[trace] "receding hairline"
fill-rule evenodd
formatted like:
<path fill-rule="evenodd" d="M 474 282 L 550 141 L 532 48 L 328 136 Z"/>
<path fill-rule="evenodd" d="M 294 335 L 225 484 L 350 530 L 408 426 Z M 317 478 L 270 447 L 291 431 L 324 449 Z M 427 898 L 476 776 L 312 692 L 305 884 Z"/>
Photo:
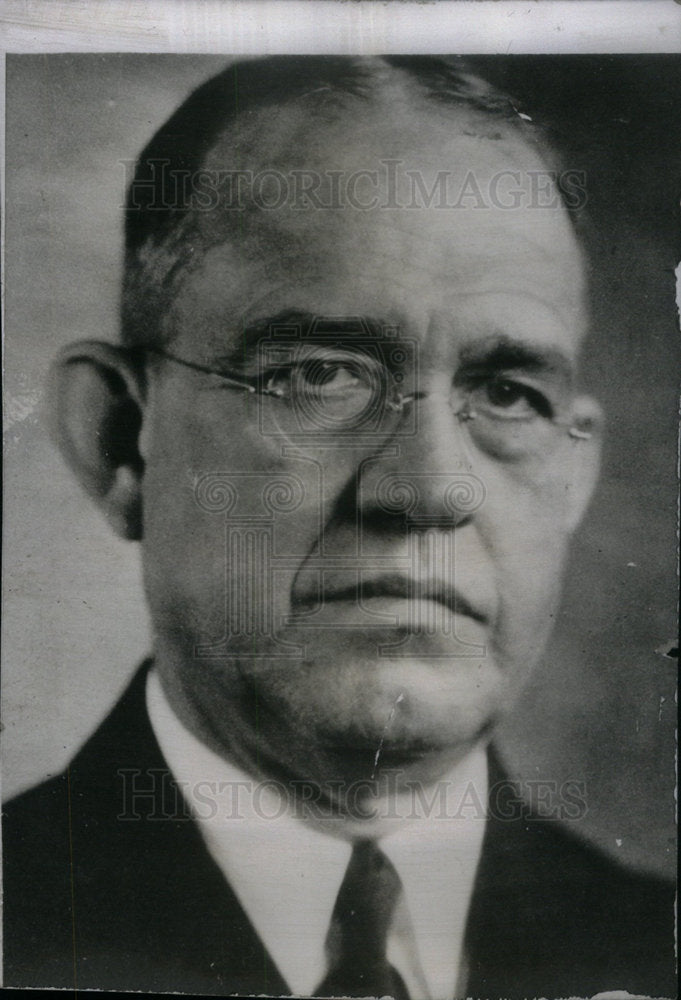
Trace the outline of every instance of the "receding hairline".
<path fill-rule="evenodd" d="M 162 324 L 179 276 L 198 262 L 200 248 L 191 210 L 184 205 L 158 210 L 154 182 L 158 180 L 158 163 L 164 163 L 169 174 L 200 172 L 218 150 L 230 149 L 236 162 L 250 168 L 273 149 L 275 141 L 287 142 L 286 127 L 294 121 L 309 141 L 320 127 L 351 121 L 351 113 L 361 104 L 374 106 L 390 97 L 415 110 L 430 109 L 441 119 L 461 110 L 478 121 L 501 123 L 537 150 L 540 160 L 550 163 L 551 151 L 539 132 L 520 117 L 515 101 L 470 72 L 464 61 L 451 58 L 400 56 L 372 57 L 306 57 L 273 57 L 235 63 L 194 91 L 154 136 L 140 156 L 135 178 L 130 186 L 126 214 L 126 248 L 122 316 L 122 338 L 128 344 L 158 343 L 162 338 Z M 140 207 L 132 204 L 132 191 L 148 193 L 147 204 Z M 268 135 L 261 126 L 265 120 L 271 125 Z"/>

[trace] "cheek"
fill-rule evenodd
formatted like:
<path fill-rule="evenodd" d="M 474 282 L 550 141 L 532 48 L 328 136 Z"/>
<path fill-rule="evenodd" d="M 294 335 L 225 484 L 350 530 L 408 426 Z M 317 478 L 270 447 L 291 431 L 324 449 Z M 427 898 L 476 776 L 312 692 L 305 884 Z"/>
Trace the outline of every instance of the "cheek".
<path fill-rule="evenodd" d="M 506 481 L 489 490 L 485 506 L 479 515 L 478 528 L 493 565 L 499 612 L 495 632 L 495 641 L 507 660 L 529 664 L 539 656 L 553 624 L 560 591 L 562 572 L 569 540 L 568 521 L 568 504 L 564 483 L 546 482 L 530 487 Z"/>
<path fill-rule="evenodd" d="M 215 637 L 221 626 L 221 610 L 224 606 L 224 535 L 223 520 L 220 516 L 203 511 L 198 503 L 191 473 L 187 472 L 181 461 L 174 464 L 148 464 L 145 475 L 145 514 L 143 548 L 144 573 L 148 598 L 157 627 L 165 634 L 172 633 L 179 639 L 188 638 L 203 640 Z"/>
<path fill-rule="evenodd" d="M 283 455 L 281 447 L 243 425 L 239 436 L 210 438 L 194 417 L 181 423 L 179 414 L 164 421 L 165 426 L 177 426 L 176 435 L 156 434 L 156 445 L 147 458 L 144 483 L 145 524 L 143 546 L 147 591 L 156 622 L 193 641 L 215 642 L 227 633 L 252 643 L 254 635 L 270 634 L 276 622 L 289 612 L 292 585 L 301 564 L 318 542 L 325 515 L 342 487 L 338 465 L 328 468 L 312 453 L 304 459 Z"/>

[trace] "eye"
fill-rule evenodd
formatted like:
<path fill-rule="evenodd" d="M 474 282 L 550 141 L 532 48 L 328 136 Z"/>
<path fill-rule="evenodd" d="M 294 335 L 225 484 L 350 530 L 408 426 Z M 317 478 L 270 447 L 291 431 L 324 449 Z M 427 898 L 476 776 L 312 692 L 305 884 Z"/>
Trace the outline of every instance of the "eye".
<path fill-rule="evenodd" d="M 331 356 L 326 353 L 268 371 L 264 377 L 268 391 L 287 399 L 309 398 L 330 403 L 358 397 L 367 397 L 375 394 L 380 388 L 382 380 L 378 366 L 368 358 L 348 356 Z"/>
<path fill-rule="evenodd" d="M 527 383 L 507 378 L 497 377 L 483 381 L 473 388 L 470 398 L 473 408 L 493 418 L 511 420 L 531 420 L 537 417 L 549 419 L 553 416 L 553 408 L 548 398 L 537 388 Z"/>
<path fill-rule="evenodd" d="M 355 391 L 367 381 L 366 377 L 362 379 L 362 373 L 358 364 L 345 360 L 320 360 L 307 362 L 298 366 L 294 373 L 294 382 L 299 388 L 304 387 L 328 397 L 340 395 L 346 395 Z"/>

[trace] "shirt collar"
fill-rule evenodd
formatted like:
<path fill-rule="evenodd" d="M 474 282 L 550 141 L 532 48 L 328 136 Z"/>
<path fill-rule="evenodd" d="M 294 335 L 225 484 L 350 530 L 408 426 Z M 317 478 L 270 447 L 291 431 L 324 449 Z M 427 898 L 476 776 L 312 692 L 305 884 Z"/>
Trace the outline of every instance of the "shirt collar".
<path fill-rule="evenodd" d="M 337 821 L 331 835 L 291 814 L 275 782 L 258 781 L 210 750 L 180 723 L 166 699 L 157 674 L 150 670 L 147 684 L 147 709 L 154 734 L 170 769 L 200 829 L 209 852 L 227 880 L 279 970 L 294 994 L 311 995 L 326 973 L 325 941 L 334 906 L 351 854 L 351 843 L 340 835 Z M 431 998 L 453 996 L 461 960 L 465 925 L 484 833 L 487 792 L 486 752 L 478 748 L 461 761 L 441 783 L 420 791 L 412 801 L 408 819 L 380 840 L 380 847 L 391 860 L 400 877 L 422 970 Z M 394 951 L 394 964 L 400 969 L 399 949 Z"/>

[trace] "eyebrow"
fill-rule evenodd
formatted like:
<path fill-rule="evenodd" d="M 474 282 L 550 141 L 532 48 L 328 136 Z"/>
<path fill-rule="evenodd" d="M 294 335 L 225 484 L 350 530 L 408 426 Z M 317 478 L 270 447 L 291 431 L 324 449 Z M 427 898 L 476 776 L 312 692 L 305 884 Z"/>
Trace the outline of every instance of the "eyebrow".
<path fill-rule="evenodd" d="M 313 337 L 322 340 L 334 338 L 346 339 L 351 342 L 355 338 L 369 337 L 379 339 L 383 338 L 387 329 L 394 330 L 394 325 L 378 318 L 362 316 L 344 317 L 321 316 L 300 310 L 290 309 L 243 325 L 239 333 L 238 343 L 226 354 L 217 357 L 216 361 L 220 364 L 228 367 L 253 357 L 263 341 L 282 339 Z"/>
<path fill-rule="evenodd" d="M 521 369 L 525 372 L 550 376 L 571 385 L 575 376 L 575 361 L 557 346 L 527 341 L 506 335 L 494 335 L 486 339 L 465 345 L 460 352 L 460 364 L 465 374 L 475 370 L 493 371 L 516 370 Z"/>
<path fill-rule="evenodd" d="M 228 368 L 253 358 L 263 341 L 310 336 L 314 325 L 314 339 L 367 337 L 382 338 L 387 330 L 394 331 L 396 326 L 379 318 L 363 316 L 345 317 L 319 316 L 303 310 L 287 309 L 277 314 L 252 321 L 242 327 L 238 344 L 228 353 L 217 358 L 217 363 Z M 575 361 L 558 347 L 501 334 L 494 334 L 486 338 L 465 344 L 460 351 L 459 376 L 512 370 L 547 376 L 570 386 L 575 378 Z"/>

